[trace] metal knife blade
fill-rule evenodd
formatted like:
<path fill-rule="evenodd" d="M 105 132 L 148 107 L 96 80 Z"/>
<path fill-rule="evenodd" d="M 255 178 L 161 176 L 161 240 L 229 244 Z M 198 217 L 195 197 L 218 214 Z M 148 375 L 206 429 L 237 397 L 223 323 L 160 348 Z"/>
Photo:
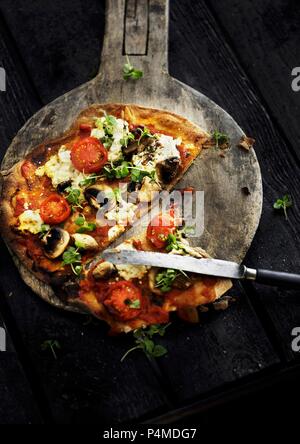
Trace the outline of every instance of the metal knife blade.
<path fill-rule="evenodd" d="M 233 262 L 207 258 L 199 259 L 188 256 L 182 256 L 174 254 L 169 254 L 154 252 L 111 249 L 103 250 L 102 257 L 106 260 L 115 264 L 127 264 L 146 265 L 164 268 L 170 268 L 213 276 L 237 279 L 241 279 L 245 277 L 246 267 Z"/>

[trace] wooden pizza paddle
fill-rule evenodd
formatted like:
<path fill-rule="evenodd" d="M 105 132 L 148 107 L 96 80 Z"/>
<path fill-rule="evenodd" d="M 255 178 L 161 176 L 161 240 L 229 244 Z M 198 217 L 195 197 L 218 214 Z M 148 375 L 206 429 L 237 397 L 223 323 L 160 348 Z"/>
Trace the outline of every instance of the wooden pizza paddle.
<path fill-rule="evenodd" d="M 262 204 L 262 183 L 259 165 L 254 150 L 247 151 L 237 147 L 243 132 L 236 122 L 221 108 L 204 95 L 170 76 L 167 67 L 168 39 L 168 0 L 108 0 L 107 5 L 105 34 L 101 58 L 101 68 L 97 76 L 92 80 L 58 98 L 43 108 L 33 116 L 16 135 L 8 149 L 2 163 L 2 171 L 10 168 L 42 141 L 55 138 L 68 129 L 81 111 L 94 103 L 133 103 L 151 107 L 165 109 L 182 115 L 209 132 L 216 130 L 226 133 L 230 139 L 230 149 L 226 151 L 225 157 L 220 157 L 220 151 L 214 148 L 204 150 L 180 182 L 177 187 L 192 186 L 205 193 L 205 230 L 200 239 L 194 239 L 193 243 L 206 249 L 214 257 L 240 262 L 249 248 L 259 222 Z M 12 256 L 24 280 L 32 289 L 47 301 L 62 308 L 67 308 L 55 295 L 50 287 L 42 283 L 23 266 L 15 255 Z M 138 80 L 123 80 L 122 70 L 127 54 L 133 66 L 144 71 L 144 77 Z"/>

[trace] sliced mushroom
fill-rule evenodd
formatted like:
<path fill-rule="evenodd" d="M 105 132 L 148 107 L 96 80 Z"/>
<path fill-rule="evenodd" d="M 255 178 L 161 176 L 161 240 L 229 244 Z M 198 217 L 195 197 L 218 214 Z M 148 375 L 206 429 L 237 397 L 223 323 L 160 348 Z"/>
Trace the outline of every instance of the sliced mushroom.
<path fill-rule="evenodd" d="M 145 150 L 145 148 L 153 143 L 153 138 L 149 137 L 143 137 L 140 141 L 138 140 L 134 140 L 129 142 L 127 146 L 122 147 L 122 151 L 125 156 L 130 157 L 134 154 L 140 153 L 141 152 Z"/>
<path fill-rule="evenodd" d="M 158 163 L 156 166 L 158 174 L 159 180 L 164 183 L 170 183 L 177 175 L 179 171 L 180 163 L 180 159 L 176 157 L 173 157 Z"/>
<path fill-rule="evenodd" d="M 98 210 L 99 209 L 105 206 L 105 209 L 108 211 L 116 206 L 116 200 L 111 188 L 104 184 L 95 184 L 85 189 L 84 195 L 89 204 Z"/>
<path fill-rule="evenodd" d="M 58 192 L 62 192 L 66 190 L 66 188 L 70 187 L 72 183 L 72 182 L 73 181 L 70 180 L 62 182 L 57 185 L 57 190 Z"/>
<path fill-rule="evenodd" d="M 54 259 L 60 256 L 64 252 L 66 248 L 69 243 L 70 237 L 69 233 L 61 228 L 57 227 L 53 227 L 43 236 L 42 241 L 44 243 L 44 247 L 45 255 L 50 258 Z"/>
<path fill-rule="evenodd" d="M 115 270 L 115 268 L 113 264 L 107 261 L 103 261 L 105 262 L 100 262 L 93 270 L 92 274 L 95 279 L 99 279 L 106 278 L 110 277 L 111 275 Z"/>
<path fill-rule="evenodd" d="M 98 249 L 98 244 L 96 240 L 91 236 L 86 234 L 76 233 L 72 235 L 72 237 L 74 241 L 76 246 L 85 250 L 91 250 Z"/>

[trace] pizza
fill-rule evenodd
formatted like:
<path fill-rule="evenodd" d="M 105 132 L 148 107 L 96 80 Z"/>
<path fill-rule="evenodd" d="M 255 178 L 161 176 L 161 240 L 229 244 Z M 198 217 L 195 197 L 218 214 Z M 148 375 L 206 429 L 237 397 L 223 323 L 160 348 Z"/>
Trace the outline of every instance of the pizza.
<path fill-rule="evenodd" d="M 125 332 L 156 323 L 168 323 L 170 311 L 177 311 L 184 318 L 191 320 L 196 316 L 195 307 L 212 301 L 221 296 L 231 285 L 229 281 L 188 275 L 171 269 L 159 270 L 126 264 L 115 266 L 105 261 L 98 255 L 143 216 L 151 206 L 154 194 L 162 190 L 171 190 L 180 179 L 198 155 L 209 138 L 208 134 L 186 119 L 170 112 L 133 105 L 115 104 L 92 105 L 82 111 L 69 130 L 59 138 L 42 143 L 4 174 L 0 214 L 3 236 L 9 247 L 31 274 L 53 290 L 65 307 L 78 307 L 109 323 L 112 333 Z M 167 251 L 171 254 L 190 254 L 200 258 L 208 255 L 202 250 L 190 248 L 184 234 L 184 221 L 178 221 L 175 215 L 176 208 L 170 207 L 168 212 L 157 215 L 158 225 L 151 222 L 143 234 L 121 243 L 120 248 L 134 248 L 158 251 Z"/>

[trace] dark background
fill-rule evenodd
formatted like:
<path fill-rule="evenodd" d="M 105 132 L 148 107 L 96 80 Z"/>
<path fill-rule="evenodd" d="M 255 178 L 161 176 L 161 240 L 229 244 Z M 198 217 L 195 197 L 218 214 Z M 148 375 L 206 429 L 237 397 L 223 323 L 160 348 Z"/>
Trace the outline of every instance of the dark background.
<path fill-rule="evenodd" d="M 232 292 L 238 301 L 225 312 L 214 312 L 204 316 L 201 325 L 194 327 L 177 322 L 162 341 L 169 349 L 168 356 L 159 360 L 158 369 L 154 369 L 142 354 L 132 354 L 122 365 L 119 358 L 131 344 L 131 338 L 107 338 L 105 326 L 95 321 L 87 323 L 85 317 L 57 311 L 34 296 L 17 275 L 6 248 L 1 243 L 0 266 L 1 292 L 0 309 L 11 338 L 8 351 L 0 354 L 0 423 L 131 423 L 145 421 L 153 422 L 153 418 L 164 415 L 159 421 L 196 422 L 201 425 L 230 424 L 237 418 L 246 424 L 263 423 L 265 427 L 290 424 L 299 398 L 299 355 L 291 350 L 291 330 L 300 324 L 300 292 L 265 288 L 255 285 L 236 286 Z M 171 75 L 207 95 L 228 111 L 248 134 L 256 139 L 255 149 L 261 166 L 264 186 L 264 205 L 261 223 L 246 259 L 247 264 L 295 272 L 299 270 L 300 248 L 299 223 L 300 154 L 299 147 L 299 114 L 300 94 L 291 89 L 291 70 L 300 64 L 300 3 L 295 0 L 170 0 L 169 69 Z M 0 65 L 7 70 L 7 91 L 0 94 L 0 148 L 2 156 L 14 135 L 31 115 L 54 98 L 94 77 L 98 71 L 104 30 L 104 2 L 99 0 L 32 1 L 0 0 Z M 273 210 L 273 201 L 287 193 L 291 194 L 294 204 L 288 212 L 288 220 Z M 40 349 L 42 341 L 56 338 L 62 346 L 57 360 Z"/>

